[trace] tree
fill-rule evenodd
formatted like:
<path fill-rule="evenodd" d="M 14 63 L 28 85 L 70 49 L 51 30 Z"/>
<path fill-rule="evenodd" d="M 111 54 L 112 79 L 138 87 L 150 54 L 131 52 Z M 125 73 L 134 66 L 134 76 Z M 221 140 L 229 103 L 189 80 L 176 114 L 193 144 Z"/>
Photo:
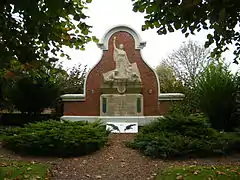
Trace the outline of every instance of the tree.
<path fill-rule="evenodd" d="M 82 67 L 82 66 L 83 65 L 79 64 L 75 66 L 74 65 L 71 69 L 67 70 L 69 71 L 63 79 L 62 83 L 61 94 L 76 94 L 83 93 L 84 84 L 87 72 L 87 66 Z"/>
<path fill-rule="evenodd" d="M 25 76 L 13 83 L 13 87 L 12 85 L 8 90 L 8 97 L 15 107 L 23 113 L 28 113 L 29 115 L 41 113 L 43 110 L 51 105 L 59 95 L 59 90 L 55 83 L 51 82 L 50 77 L 46 78 L 39 76 L 41 77 L 35 77 Z"/>
<path fill-rule="evenodd" d="M 6 83 L 4 86 L 4 95 L 6 99 L 14 105 L 14 107 L 21 111 L 22 113 L 26 113 L 30 115 L 37 114 L 41 113 L 44 109 L 52 105 L 52 104 L 56 99 L 59 95 L 60 89 L 57 83 L 56 76 L 54 77 L 52 72 L 56 72 L 60 73 L 61 71 L 50 64 L 48 62 L 46 63 L 41 62 L 38 69 L 31 69 L 30 67 L 26 68 L 18 61 L 13 61 L 12 65 L 15 67 L 11 69 L 12 70 L 7 72 L 6 79 Z"/>
<path fill-rule="evenodd" d="M 190 40 L 190 41 L 187 42 L 182 44 L 179 48 L 179 49 L 174 50 L 167 58 L 163 60 L 163 64 L 164 63 L 171 67 L 174 71 L 176 77 L 186 85 L 190 86 L 194 86 L 195 80 L 198 74 L 208 65 L 212 58 L 208 58 L 210 53 L 210 50 L 206 49 L 202 46 L 200 45 L 196 42 Z"/>
<path fill-rule="evenodd" d="M 63 56 L 67 55 L 63 52 L 62 47 L 65 46 L 78 49 L 84 49 L 84 44 L 92 40 L 97 41 L 95 37 L 89 37 L 88 35 L 91 27 L 84 22 L 87 17 L 84 13 L 84 9 L 86 9 L 87 3 L 91 3 L 91 0 L 10 0 L 4 0 L 0 2 L 0 57 L 0 69 L 8 66 L 10 61 L 17 60 L 22 63 L 30 62 L 43 59 L 45 60 L 49 58 L 50 51 L 55 58 L 59 52 Z M 51 61 L 56 61 L 56 59 L 52 57 Z"/>
<path fill-rule="evenodd" d="M 185 94 L 184 101 L 178 102 L 179 103 L 174 103 L 170 111 L 172 113 L 181 113 L 185 115 L 189 115 L 190 113 L 194 113 L 199 110 L 198 98 L 196 96 L 194 89 L 196 82 L 198 76 L 203 70 L 213 59 L 207 57 L 210 55 L 210 50 L 206 49 L 202 46 L 195 42 L 190 40 L 190 41 L 184 43 L 177 49 L 168 55 L 168 57 L 162 60 L 162 64 L 163 64 L 171 69 L 173 74 L 169 77 L 175 77 L 178 87 L 173 92 L 181 92 Z M 165 78 L 162 83 L 165 87 L 166 84 L 172 83 L 169 79 Z M 167 86 L 170 88 L 174 88 L 175 87 Z"/>
<path fill-rule="evenodd" d="M 179 92 L 181 92 L 183 91 L 182 87 L 183 89 L 182 83 L 178 80 L 177 80 L 173 70 L 172 67 L 167 64 L 163 62 L 161 63 L 156 68 L 156 72 L 159 78 L 160 87 L 161 93 Z"/>
<path fill-rule="evenodd" d="M 181 79 L 177 78 L 175 74 L 176 74 L 172 66 L 165 61 L 162 61 L 159 66 L 156 67 L 156 72 L 159 78 L 160 85 L 160 89 L 161 93 L 181 93 L 185 94 L 185 97 L 183 101 L 175 102 L 172 103 L 171 106 L 169 113 L 172 114 L 177 114 L 188 115 L 192 113 L 195 113 L 198 108 L 197 105 L 196 101 L 197 101 L 194 95 L 194 92 L 190 86 L 182 81 Z"/>
<path fill-rule="evenodd" d="M 74 66 L 66 71 L 64 70 L 62 66 L 58 67 L 56 72 L 55 75 L 52 76 L 55 77 L 57 83 L 60 90 L 60 95 L 67 94 L 76 94 L 83 93 L 84 87 L 85 77 L 86 79 L 87 68 L 85 65 L 83 68 L 81 64 L 77 64 L 79 65 Z M 54 107 L 57 114 L 62 115 L 63 111 L 63 105 L 62 100 L 59 95 L 59 97 L 55 100 Z"/>
<path fill-rule="evenodd" d="M 199 106 L 203 112 L 207 115 L 210 121 L 213 128 L 221 130 L 225 130 L 230 131 L 237 127 L 239 124 L 235 118 L 231 118 L 235 110 L 235 98 L 234 93 L 235 95 L 237 90 L 236 81 L 236 76 L 231 73 L 228 66 L 227 66 L 221 62 L 215 63 L 212 62 L 200 75 L 197 80 L 195 89 L 197 98 L 199 99 Z"/>
<path fill-rule="evenodd" d="M 133 11 L 138 12 L 146 13 L 145 19 L 146 19 L 145 23 L 142 27 L 143 30 L 150 28 L 158 28 L 157 33 L 161 35 L 162 34 L 166 34 L 169 32 L 173 32 L 177 30 L 181 30 L 183 34 L 187 37 L 190 33 L 194 35 L 196 31 L 198 32 L 203 29 L 210 30 L 206 40 L 205 47 L 209 47 L 212 43 L 216 45 L 212 52 L 210 56 L 219 58 L 222 53 L 228 49 L 227 45 L 235 43 L 235 49 L 234 53 L 235 57 L 234 62 L 237 64 L 240 56 L 240 34 L 237 28 L 239 24 L 240 20 L 240 1 L 236 0 L 156 0 L 152 1 L 148 0 L 134 0 Z"/>
<path fill-rule="evenodd" d="M 27 112 L 29 114 L 34 114 L 39 113 L 45 108 L 55 108 L 56 112 L 61 114 L 62 109 L 60 95 L 64 94 L 73 93 L 83 93 L 83 89 L 86 73 L 87 71 L 86 66 L 82 67 L 81 63 L 69 70 L 63 69 L 62 65 L 58 63 L 51 63 L 47 61 L 37 61 L 36 60 L 37 64 L 33 66 L 38 68 L 32 68 L 32 66 L 27 63 L 22 65 L 19 61 L 15 60 L 10 62 L 10 69 L 4 71 L 2 78 L 1 95 L 1 104 L 4 109 L 16 108 L 23 112 Z"/>

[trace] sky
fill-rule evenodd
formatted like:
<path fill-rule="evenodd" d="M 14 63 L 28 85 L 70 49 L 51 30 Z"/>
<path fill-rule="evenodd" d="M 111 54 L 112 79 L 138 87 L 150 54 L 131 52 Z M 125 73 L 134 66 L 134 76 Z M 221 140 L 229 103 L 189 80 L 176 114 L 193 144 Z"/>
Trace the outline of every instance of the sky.
<path fill-rule="evenodd" d="M 181 44 L 189 39 L 199 42 L 200 44 L 204 44 L 208 31 L 200 31 L 195 35 L 191 35 L 187 38 L 179 31 L 165 35 L 159 35 L 156 33 L 157 29 L 153 29 L 141 31 L 141 27 L 144 23 L 144 14 L 140 13 L 136 13 L 132 11 L 132 0 L 93 0 L 88 6 L 88 10 L 86 10 L 86 15 L 91 16 L 86 21 L 88 25 L 94 26 L 91 28 L 92 34 L 101 40 L 104 34 L 110 29 L 115 26 L 120 25 L 126 25 L 132 27 L 141 37 L 143 41 L 146 41 L 146 47 L 142 51 L 142 55 L 144 60 L 154 69 L 161 61 L 164 58 L 175 49 L 179 48 Z M 71 60 L 64 60 L 62 65 L 66 68 L 70 68 L 80 63 L 83 65 L 87 65 L 88 68 L 91 68 L 100 60 L 102 53 L 101 51 L 94 42 L 91 42 L 86 45 L 86 50 L 82 51 L 68 48 L 64 48 L 64 51 L 70 54 Z M 233 56 L 231 51 L 222 54 L 229 62 L 232 62 Z M 231 68 L 235 73 L 238 68 L 238 65 L 231 64 Z"/>

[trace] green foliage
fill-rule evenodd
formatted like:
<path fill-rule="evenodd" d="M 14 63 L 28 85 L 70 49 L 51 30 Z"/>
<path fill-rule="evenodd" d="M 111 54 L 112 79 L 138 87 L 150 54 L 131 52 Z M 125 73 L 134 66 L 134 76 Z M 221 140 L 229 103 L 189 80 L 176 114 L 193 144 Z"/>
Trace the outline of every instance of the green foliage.
<path fill-rule="evenodd" d="M 158 76 L 161 89 L 161 93 L 179 92 L 182 92 L 183 90 L 183 86 L 181 82 L 182 81 L 177 80 L 175 76 L 173 68 L 169 65 L 165 63 L 162 63 L 156 67 L 156 72 Z"/>
<path fill-rule="evenodd" d="M 1 106 L 5 109 L 11 110 L 14 109 L 13 103 L 16 106 L 16 103 L 21 103 L 17 107 L 21 106 L 20 107 L 21 112 L 24 107 L 24 113 L 26 108 L 21 105 L 24 104 L 24 106 L 29 106 L 29 108 L 35 108 L 35 106 L 43 106 L 43 108 L 49 108 L 47 107 L 55 108 L 58 114 L 61 115 L 61 107 L 62 103 L 59 95 L 71 93 L 83 93 L 84 82 L 86 77 L 87 69 L 85 65 L 83 68 L 81 64 L 75 66 L 71 69 L 65 70 L 61 64 L 54 62 L 50 62 L 46 61 L 34 62 L 23 65 L 17 61 L 12 61 L 8 70 L 5 70 L 3 77 L 0 76 L 0 91 L 2 98 L 0 106 Z M 17 100 L 17 98 L 22 99 L 26 99 L 26 101 Z M 38 110 L 41 111 L 42 107 Z"/>
<path fill-rule="evenodd" d="M 6 130 L 5 132 L 5 128 L 0 126 L 0 140 L 1 142 L 3 138 L 4 138 Z"/>
<path fill-rule="evenodd" d="M 240 169 L 239 167 L 235 165 L 215 166 L 214 165 L 210 166 L 200 166 L 193 165 L 189 166 L 184 166 L 182 167 L 178 166 L 169 168 L 162 171 L 157 175 L 156 180 L 174 180 L 178 179 L 191 180 L 206 180 L 204 179 L 224 180 L 228 179 L 235 180 L 240 179 Z"/>
<path fill-rule="evenodd" d="M 26 104 L 23 112 L 27 111 L 26 110 L 26 106 L 42 106 L 40 105 L 36 105 L 36 103 L 41 104 L 50 104 L 55 100 L 54 98 L 58 97 L 60 89 L 59 81 L 62 74 L 67 73 L 62 68 L 57 67 L 55 63 L 47 61 L 48 60 L 42 61 L 35 61 L 30 63 L 22 64 L 18 61 L 14 60 L 9 63 L 9 68 L 1 71 L 4 73 L 0 75 L 0 79 L 2 80 L 0 84 L 0 94 L 2 99 L 1 103 L 1 107 L 5 110 L 13 111 L 16 107 L 15 103 L 20 104 L 18 103 Z M 22 101 L 21 103 L 21 98 L 23 98 L 26 97 L 26 102 Z M 47 92 L 44 99 L 42 93 Z M 31 97 L 35 97 L 32 100 L 34 104 L 30 100 Z M 21 96 L 18 97 L 17 93 Z M 40 112 L 42 110 L 36 110 Z M 19 92 L 22 91 L 23 93 Z M 38 97 L 40 100 L 39 102 Z M 52 97 L 46 97 L 51 96 Z M 22 105 L 16 105 L 21 106 Z M 35 109 L 35 107 L 32 108 Z"/>
<path fill-rule="evenodd" d="M 209 58 L 210 54 L 210 50 L 205 48 L 204 47 L 204 46 L 195 41 L 190 40 L 182 43 L 179 48 L 176 49 L 165 58 L 162 62 L 163 63 L 170 67 L 173 71 L 174 75 L 186 88 L 193 87 L 195 83 L 195 80 L 199 73 L 203 71 L 203 70 L 212 60 L 213 59 Z"/>
<path fill-rule="evenodd" d="M 237 63 L 237 59 L 239 59 L 240 51 L 240 44 L 239 42 L 240 34 L 236 28 L 239 22 L 240 2 L 237 0 L 210 0 L 212 1 L 200 0 L 189 1 L 185 0 L 182 1 L 170 0 L 152 1 L 148 0 L 134 0 L 134 6 L 133 10 L 136 12 L 146 13 L 145 19 L 146 19 L 145 23 L 142 27 L 143 30 L 151 28 L 151 29 L 156 28 L 158 29 L 158 34 L 166 34 L 169 32 L 173 32 L 177 30 L 181 30 L 183 34 L 187 37 L 190 33 L 193 34 L 202 30 L 202 29 L 211 30 L 207 37 L 205 47 L 209 47 L 211 44 L 215 43 L 216 47 L 211 54 L 211 56 L 219 58 L 222 52 L 228 50 L 227 45 L 230 44 L 235 43 L 235 49 L 234 53 L 236 57 L 234 62 Z"/>
<path fill-rule="evenodd" d="M 9 62 L 15 59 L 20 62 L 23 63 L 49 58 L 49 52 L 56 57 L 61 52 L 63 57 L 65 55 L 61 47 L 66 46 L 71 48 L 75 47 L 77 49 L 84 49 L 84 44 L 92 40 L 97 41 L 95 37 L 89 37 L 90 29 L 92 27 L 85 23 L 85 19 L 88 17 L 83 10 L 87 8 L 87 4 L 92 1 L 86 0 L 46 0 L 42 1 L 38 0 L 12 0 L 10 1 L 0 1 L 0 20 L 1 18 L 0 27 L 0 69 L 7 66 Z"/>
<path fill-rule="evenodd" d="M 80 64 L 77 65 L 68 70 L 69 71 L 67 75 L 63 78 L 61 86 L 61 94 L 76 94 L 83 93 L 84 84 L 87 72 L 87 68 L 85 65 L 82 69 L 82 65 Z"/>
<path fill-rule="evenodd" d="M 1 158 L 0 167 L 0 179 L 43 179 L 49 179 L 50 175 L 49 171 L 49 167 L 46 165 L 41 164 L 37 163 L 29 163 L 17 161 L 9 161 L 2 159 Z"/>
<path fill-rule="evenodd" d="M 69 122 L 65 121 L 61 122 L 57 121 L 46 121 L 33 124 L 34 123 L 26 125 L 22 128 L 11 128 L 6 131 L 6 137 L 4 137 L 3 142 L 4 147 L 20 153 L 37 155 L 52 156 L 73 156 L 84 155 L 95 151 L 99 149 L 104 146 L 108 139 L 108 134 L 111 132 L 106 131 L 105 127 L 98 121 L 93 123 L 81 122 Z"/>
<path fill-rule="evenodd" d="M 175 133 L 179 134 L 188 135 L 189 131 L 189 135 L 199 137 L 197 136 L 204 135 L 209 130 L 208 127 L 208 122 L 206 117 L 201 114 L 194 114 L 187 117 L 178 115 L 169 116 L 163 117 L 165 118 L 160 118 L 153 122 L 147 125 L 142 128 L 141 133 L 146 134 L 150 133 L 151 132 L 162 132 Z M 200 131 L 205 131 L 201 133 L 200 132 Z"/>
<path fill-rule="evenodd" d="M 205 67 L 209 65 L 209 63 L 213 61 L 210 57 L 210 50 L 205 48 L 197 42 L 191 40 L 181 44 L 181 46 L 168 55 L 166 59 L 163 59 L 160 65 L 156 69 L 157 73 L 159 77 L 160 81 L 161 92 L 182 92 L 185 96 L 184 100 L 179 102 L 174 102 L 171 106 L 170 113 L 188 115 L 192 113 L 198 112 L 199 109 L 197 95 L 196 97 L 194 89 L 196 82 L 197 76 L 203 71 Z"/>
<path fill-rule="evenodd" d="M 43 113 L 39 114 L 31 114 L 13 113 L 2 113 L 1 116 L 0 122 L 0 126 L 22 126 L 20 127 L 24 126 L 24 124 L 40 122 L 41 121 L 46 121 L 50 119 L 59 120 L 60 118 L 59 114 L 57 114 L 54 112 L 55 113 L 47 114 Z"/>
<path fill-rule="evenodd" d="M 196 93 L 192 88 L 185 86 L 184 85 L 183 92 L 185 96 L 183 100 L 181 101 L 176 101 L 172 102 L 171 106 L 169 110 L 168 114 L 178 114 L 182 115 L 187 116 L 194 113 L 198 113 L 200 112 L 198 96 L 197 98 Z"/>
<path fill-rule="evenodd" d="M 221 130 L 225 130 L 230 131 L 236 127 L 237 123 L 234 118 L 231 118 L 233 111 L 234 111 L 235 101 L 234 93 L 236 92 L 235 78 L 227 68 L 229 67 L 220 62 L 216 64 L 212 63 L 201 73 L 196 83 L 195 91 L 197 96 L 199 100 L 199 106 L 202 112 L 204 112 L 208 117 L 211 123 L 212 127 Z"/>
<path fill-rule="evenodd" d="M 8 89 L 8 98 L 13 105 L 19 110 L 23 113 L 34 114 L 39 113 L 45 108 L 49 107 L 59 95 L 59 90 L 55 83 L 51 82 L 50 77 L 31 77 L 25 76 L 15 81 Z"/>
<path fill-rule="evenodd" d="M 60 95 L 67 94 L 76 94 L 83 93 L 84 89 L 84 84 L 87 72 L 87 66 L 82 67 L 82 66 L 83 65 L 79 64 L 75 66 L 74 65 L 71 69 L 67 69 L 66 72 L 61 65 L 58 68 L 64 72 L 60 73 L 57 73 L 57 76 L 55 75 L 57 82 L 56 82 L 58 86 L 60 91 Z M 56 113 L 60 115 L 60 117 L 63 113 L 63 104 L 62 100 L 59 95 L 59 97 L 56 100 L 53 107 L 55 108 Z"/>
<path fill-rule="evenodd" d="M 190 104 L 190 103 L 185 100 L 187 99 L 184 99 L 184 100 L 176 102 L 172 102 L 169 110 L 167 114 L 170 115 L 180 115 L 187 116 L 193 113 L 196 113 L 196 110 L 194 109 L 193 108 Z"/>
<path fill-rule="evenodd" d="M 154 157 L 163 158 L 181 157 L 192 156 L 198 156 L 202 157 L 214 155 L 221 155 L 235 151 L 240 150 L 240 145 L 239 147 L 240 140 L 239 136 L 235 134 L 221 133 L 209 127 L 208 121 L 205 116 L 199 115 L 191 115 L 187 117 L 174 115 L 176 116 L 167 116 L 164 118 L 160 118 L 153 122 L 148 125 L 144 126 L 137 135 L 135 140 L 127 145 L 133 148 L 138 149 L 146 155 Z"/>

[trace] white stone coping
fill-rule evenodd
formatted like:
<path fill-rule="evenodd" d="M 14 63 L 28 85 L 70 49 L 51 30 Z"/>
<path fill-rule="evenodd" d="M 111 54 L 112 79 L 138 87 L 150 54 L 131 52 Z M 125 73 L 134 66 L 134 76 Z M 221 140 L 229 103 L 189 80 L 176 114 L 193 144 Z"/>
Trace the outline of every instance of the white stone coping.
<path fill-rule="evenodd" d="M 66 94 L 64 95 L 61 96 L 62 101 L 85 101 L 85 94 Z"/>
<path fill-rule="evenodd" d="M 180 93 L 160 93 L 158 97 L 159 102 L 160 101 L 164 101 L 179 100 L 183 100 L 185 96 L 184 94 Z M 85 94 L 66 94 L 61 96 L 63 102 L 64 101 L 85 101 L 86 99 L 86 98 Z"/>
<path fill-rule="evenodd" d="M 123 31 L 125 32 L 129 32 L 127 33 L 131 34 L 134 39 L 135 43 L 135 49 L 142 49 L 146 46 L 146 42 L 142 41 L 141 37 L 140 36 L 132 27 L 125 25 L 118 25 L 116 26 L 115 26 L 108 30 L 103 37 L 101 41 L 101 42 L 98 43 L 98 47 L 103 50 L 108 50 L 108 43 L 110 38 L 114 33 Z"/>
<path fill-rule="evenodd" d="M 93 122 L 97 120 L 101 120 L 104 123 L 111 121 L 109 122 L 128 122 L 133 123 L 137 122 L 139 126 L 142 126 L 147 124 L 151 122 L 156 120 L 158 118 L 163 118 L 163 116 L 63 116 L 62 115 L 61 120 L 66 120 L 74 122 L 77 121 L 84 121 Z"/>
<path fill-rule="evenodd" d="M 178 100 L 183 100 L 185 96 L 184 94 L 180 93 L 160 93 L 158 99 L 159 101 L 163 101 Z"/>

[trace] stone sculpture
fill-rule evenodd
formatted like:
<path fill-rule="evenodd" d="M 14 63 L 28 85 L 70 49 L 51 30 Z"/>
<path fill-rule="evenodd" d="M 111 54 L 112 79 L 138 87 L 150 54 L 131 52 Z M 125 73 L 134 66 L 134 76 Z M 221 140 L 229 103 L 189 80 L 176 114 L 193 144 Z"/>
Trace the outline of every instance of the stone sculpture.
<path fill-rule="evenodd" d="M 124 50 L 124 45 L 122 44 L 119 45 L 119 48 L 116 47 L 116 37 L 114 37 L 113 40 L 114 53 L 113 57 L 115 62 L 116 62 L 115 75 L 123 78 L 126 78 L 129 73 L 131 73 L 131 64 L 128 59 L 126 52 Z"/>
<path fill-rule="evenodd" d="M 124 50 L 124 45 L 122 44 L 119 45 L 119 48 L 116 47 L 116 37 L 113 37 L 113 45 L 114 49 L 113 58 L 116 64 L 115 69 L 111 71 L 107 72 L 103 74 L 104 80 L 104 82 L 141 82 L 141 81 L 138 69 L 136 63 L 131 64 L 128 59 L 126 52 Z"/>

